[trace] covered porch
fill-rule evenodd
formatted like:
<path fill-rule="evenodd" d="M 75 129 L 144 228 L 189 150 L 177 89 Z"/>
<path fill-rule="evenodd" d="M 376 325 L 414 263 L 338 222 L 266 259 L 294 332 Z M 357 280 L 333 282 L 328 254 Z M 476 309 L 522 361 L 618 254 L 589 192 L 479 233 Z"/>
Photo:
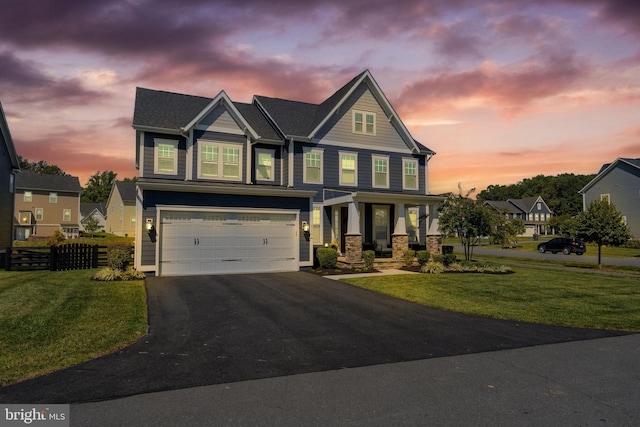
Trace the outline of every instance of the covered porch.
<path fill-rule="evenodd" d="M 440 196 L 418 195 L 409 195 L 394 193 L 326 191 L 323 205 L 324 215 L 331 226 L 324 229 L 330 232 L 331 241 L 337 246 L 341 255 L 339 259 L 344 266 L 360 266 L 363 262 L 362 254 L 366 250 L 373 250 L 376 254 L 376 265 L 380 268 L 387 264 L 389 268 L 397 268 L 404 259 L 404 252 L 408 249 L 418 250 L 425 249 L 434 254 L 442 253 L 442 240 L 438 229 L 437 208 L 444 198 Z"/>

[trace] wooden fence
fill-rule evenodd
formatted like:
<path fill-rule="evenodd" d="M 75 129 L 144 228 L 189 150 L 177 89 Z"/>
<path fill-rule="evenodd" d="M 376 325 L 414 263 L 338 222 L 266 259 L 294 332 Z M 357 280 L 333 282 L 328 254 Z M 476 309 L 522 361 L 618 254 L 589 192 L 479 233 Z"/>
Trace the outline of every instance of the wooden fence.
<path fill-rule="evenodd" d="M 86 244 L 74 243 L 44 248 L 23 248 L 17 247 L 11 248 L 7 248 L 5 260 L 5 268 L 7 271 L 12 270 L 49 270 L 53 271 L 87 269 L 95 268 L 107 265 L 107 246 L 92 245 Z"/>

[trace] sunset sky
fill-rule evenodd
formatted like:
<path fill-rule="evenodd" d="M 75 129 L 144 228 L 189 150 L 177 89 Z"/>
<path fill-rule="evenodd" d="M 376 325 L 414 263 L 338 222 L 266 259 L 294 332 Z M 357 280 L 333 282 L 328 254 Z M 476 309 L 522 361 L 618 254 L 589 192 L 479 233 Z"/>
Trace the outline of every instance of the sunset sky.
<path fill-rule="evenodd" d="M 134 159 L 135 134 L 131 126 L 136 86 L 213 97 L 223 88 L 234 101 L 250 102 L 254 94 L 317 103 L 322 101 L 360 72 L 368 68 L 416 140 L 438 153 L 430 162 L 431 193 L 457 191 L 457 187 L 482 189 L 491 184 L 511 184 L 536 175 L 589 174 L 619 157 L 640 158 L 640 0 L 493 1 L 453 0 L 217 0 L 4 0 L 0 15 L 0 96 L 18 154 L 32 161 L 45 160 L 80 178 L 82 185 L 97 171 L 114 170 L 120 179 L 135 176 Z"/>

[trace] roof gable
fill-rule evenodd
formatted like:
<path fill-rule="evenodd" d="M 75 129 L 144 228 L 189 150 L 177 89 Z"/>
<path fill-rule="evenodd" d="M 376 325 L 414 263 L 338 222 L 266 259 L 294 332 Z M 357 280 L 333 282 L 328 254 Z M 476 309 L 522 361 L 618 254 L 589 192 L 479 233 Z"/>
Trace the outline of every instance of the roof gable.
<path fill-rule="evenodd" d="M 216 97 L 212 99 L 210 103 L 204 108 L 185 126 L 180 129 L 183 131 L 188 131 L 194 128 L 202 120 L 219 106 L 223 106 L 241 128 L 243 132 L 247 132 L 255 139 L 261 138 L 244 117 L 240 113 L 234 104 L 225 92 L 221 91 Z"/>
<path fill-rule="evenodd" d="M 620 163 L 624 163 L 632 166 L 632 170 L 637 170 L 637 176 L 640 176 L 640 158 L 632 159 L 634 158 L 618 158 L 612 163 L 604 164 L 594 179 L 593 179 L 579 191 L 579 194 L 583 194 L 591 188 L 607 174 L 612 170 L 616 168 Z"/>

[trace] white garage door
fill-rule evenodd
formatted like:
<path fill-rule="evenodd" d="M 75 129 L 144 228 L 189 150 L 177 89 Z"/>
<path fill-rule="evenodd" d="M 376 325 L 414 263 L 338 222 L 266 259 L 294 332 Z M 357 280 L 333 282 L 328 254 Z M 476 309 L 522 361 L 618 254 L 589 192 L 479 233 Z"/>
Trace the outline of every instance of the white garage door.
<path fill-rule="evenodd" d="M 186 212 L 164 211 L 161 214 L 161 225 L 159 233 L 160 245 L 160 275 L 184 275 L 284 271 L 298 271 L 297 218 L 295 214 L 269 214 L 233 212 Z"/>

